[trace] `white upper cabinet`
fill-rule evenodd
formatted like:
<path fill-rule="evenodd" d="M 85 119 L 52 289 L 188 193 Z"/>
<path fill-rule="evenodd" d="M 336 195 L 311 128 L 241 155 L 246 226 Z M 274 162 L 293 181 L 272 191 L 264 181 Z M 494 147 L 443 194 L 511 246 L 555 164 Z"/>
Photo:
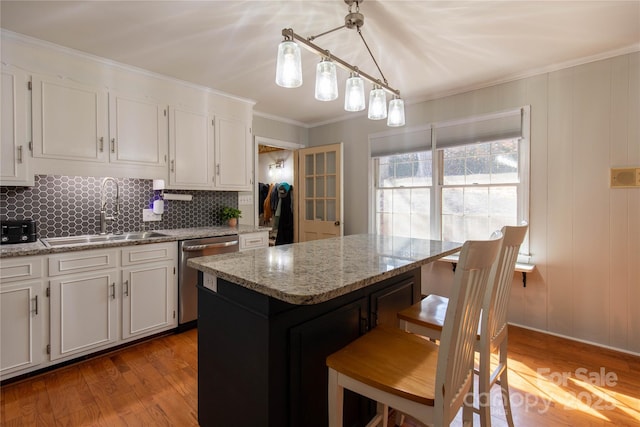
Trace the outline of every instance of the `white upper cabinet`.
<path fill-rule="evenodd" d="M 66 49 L 62 51 L 23 40 L 3 37 L 2 112 L 2 185 L 26 185 L 29 180 L 27 165 L 33 174 L 90 176 L 110 176 L 122 178 L 165 179 L 171 189 L 251 191 L 253 178 L 251 125 L 253 102 L 228 96 L 170 78 L 140 71 L 121 64 L 113 64 Z M 9 66 L 24 71 L 25 75 L 5 71 Z M 31 92 L 21 79 L 31 80 Z M 28 147 L 32 140 L 32 152 Z"/>
<path fill-rule="evenodd" d="M 1 109 L 0 172 L 0 185 L 22 185 L 33 186 L 35 177 L 30 173 L 29 160 L 29 124 L 30 117 L 27 86 L 28 82 L 28 75 L 19 69 L 2 66 L 0 95 L 1 99 Z"/>
<path fill-rule="evenodd" d="M 215 120 L 216 125 L 215 130 L 216 137 L 215 142 L 215 188 L 221 190 L 244 191 L 251 191 L 253 180 L 251 131 L 250 128 L 244 121 L 218 116 Z"/>
<path fill-rule="evenodd" d="M 34 75 L 32 96 L 33 106 L 33 155 L 40 158 L 70 160 L 97 163 L 103 163 L 107 161 L 108 157 L 105 152 L 108 136 L 107 117 L 107 90 L 93 87 L 54 77 Z"/>
<path fill-rule="evenodd" d="M 169 172 L 169 187 L 181 189 L 204 189 L 209 190 L 213 189 L 213 163 L 214 147 L 213 118 L 206 112 L 192 111 L 184 108 L 170 106 L 169 111 L 169 141 L 170 149 Z"/>
<path fill-rule="evenodd" d="M 109 150 L 111 163 L 134 164 L 165 167 L 167 163 L 168 141 L 168 134 L 167 127 L 168 123 L 167 108 L 157 102 L 115 93 L 109 93 Z"/>
<path fill-rule="evenodd" d="M 36 168 L 38 173 L 90 175 L 111 175 L 125 177 L 152 178 L 165 178 L 167 173 L 168 131 L 167 107 L 149 99 L 111 92 L 101 88 L 54 77 L 34 75 L 32 95 L 33 107 L 33 155 L 37 160 Z"/>

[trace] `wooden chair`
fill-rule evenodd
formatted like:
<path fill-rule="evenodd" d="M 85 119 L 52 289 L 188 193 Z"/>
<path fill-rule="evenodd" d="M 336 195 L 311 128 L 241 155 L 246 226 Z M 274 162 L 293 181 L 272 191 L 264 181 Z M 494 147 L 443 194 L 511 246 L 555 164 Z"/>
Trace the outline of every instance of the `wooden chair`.
<path fill-rule="evenodd" d="M 421 337 L 396 328 L 378 326 L 342 349 L 326 358 L 329 374 L 329 427 L 341 427 L 343 422 L 343 397 L 345 388 L 378 402 L 378 413 L 369 426 L 382 422 L 383 426 L 387 425 L 387 408 L 392 407 L 426 424 L 448 425 L 463 406 L 463 421 L 472 422 L 472 408 L 473 384 L 474 342 L 476 338 L 482 299 L 489 279 L 491 268 L 501 245 L 502 236 L 486 241 L 466 241 L 462 248 L 444 324 L 440 346 Z"/>
<path fill-rule="evenodd" d="M 513 419 L 510 406 L 507 361 L 507 312 L 512 280 L 519 249 L 527 230 L 527 223 L 519 226 L 506 226 L 502 228 L 503 240 L 502 246 L 491 272 L 488 288 L 483 301 L 478 335 L 474 346 L 479 355 L 479 368 L 477 372 L 479 377 L 479 397 L 478 408 L 473 409 L 480 414 L 481 425 L 487 427 L 491 425 L 490 408 L 490 391 L 492 386 L 497 383 L 501 386 L 503 404 L 508 425 L 513 427 Z M 430 295 L 420 302 L 398 313 L 401 329 L 435 339 L 440 339 L 444 322 L 443 313 L 447 311 L 450 300 L 438 295 Z M 491 354 L 498 350 L 498 363 L 495 369 L 491 370 Z"/>

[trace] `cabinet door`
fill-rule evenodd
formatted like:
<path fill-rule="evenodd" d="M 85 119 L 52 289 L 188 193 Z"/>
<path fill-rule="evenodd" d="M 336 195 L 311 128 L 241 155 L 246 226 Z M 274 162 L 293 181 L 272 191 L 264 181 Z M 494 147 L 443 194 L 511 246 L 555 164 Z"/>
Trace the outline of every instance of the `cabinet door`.
<path fill-rule="evenodd" d="M 122 339 L 138 336 L 143 336 L 163 329 L 167 329 L 177 326 L 176 305 L 176 297 L 177 287 L 174 261 L 161 264 L 145 265 L 123 269 L 122 300 Z"/>
<path fill-rule="evenodd" d="M 370 329 L 381 324 L 387 326 L 396 327 L 400 326 L 397 317 L 397 313 L 417 302 L 417 296 L 416 288 L 420 285 L 413 279 L 407 279 L 371 294 L 371 302 Z"/>
<path fill-rule="evenodd" d="M 87 86 L 59 78 L 34 75 L 32 95 L 33 105 L 33 153 L 34 157 L 101 163 L 107 162 L 107 156 L 105 152 L 107 142 L 107 93 L 105 89 Z"/>
<path fill-rule="evenodd" d="M 213 132 L 213 119 L 205 112 L 196 112 L 176 107 L 170 107 L 169 139 L 170 149 L 169 186 L 173 188 L 188 189 L 213 189 L 213 157 L 214 153 Z"/>
<path fill-rule="evenodd" d="M 250 127 L 244 122 L 217 116 L 215 120 L 216 126 L 215 157 L 216 169 L 215 183 L 216 189 L 224 190 L 245 191 L 252 191 L 252 149 Z"/>
<path fill-rule="evenodd" d="M 290 329 L 290 384 L 291 410 L 290 425 L 311 427 L 313 426 L 324 427 L 328 425 L 328 413 L 327 394 L 328 384 L 326 362 L 326 357 L 350 343 L 366 332 L 367 316 L 366 298 L 362 298 L 326 314 Z M 361 421 L 368 416 L 368 401 L 346 390 L 344 403 L 345 407 L 345 425 L 364 425 Z"/>
<path fill-rule="evenodd" d="M 29 136 L 29 105 L 28 98 L 29 94 L 27 89 L 28 77 L 25 72 L 9 67 L 2 67 L 0 96 L 1 100 L 1 112 L 0 169 L 0 185 L 25 185 L 30 186 L 34 185 L 34 174 L 29 175 L 30 170 L 28 161 L 30 156 L 28 148 Z"/>
<path fill-rule="evenodd" d="M 51 360 L 54 360 L 108 346 L 116 342 L 118 338 L 117 328 L 118 322 L 117 313 L 116 286 L 117 270 L 105 270 L 96 272 L 66 276 L 50 281 L 50 304 Z"/>
<path fill-rule="evenodd" d="M 6 374 L 37 365 L 42 362 L 44 345 L 42 339 L 44 302 L 42 298 L 42 281 L 29 281 L 13 283 L 9 285 L 3 284 L 0 290 L 0 375 Z"/>
<path fill-rule="evenodd" d="M 168 120 L 166 107 L 150 100 L 133 98 L 115 93 L 109 93 L 109 141 L 110 163 L 118 163 L 165 167 L 167 159 L 168 141 Z"/>

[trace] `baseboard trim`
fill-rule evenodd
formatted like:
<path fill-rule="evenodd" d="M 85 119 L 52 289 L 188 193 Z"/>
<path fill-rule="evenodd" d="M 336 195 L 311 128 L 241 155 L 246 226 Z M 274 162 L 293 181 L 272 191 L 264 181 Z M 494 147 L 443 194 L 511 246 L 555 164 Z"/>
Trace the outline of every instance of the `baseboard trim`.
<path fill-rule="evenodd" d="M 584 340 L 573 337 L 544 330 L 536 328 L 515 323 L 509 322 L 508 324 L 525 329 L 562 338 L 569 340 L 578 342 L 609 350 L 620 353 L 622 353 L 638 357 L 640 357 L 640 353 L 614 347 L 586 340 Z"/>

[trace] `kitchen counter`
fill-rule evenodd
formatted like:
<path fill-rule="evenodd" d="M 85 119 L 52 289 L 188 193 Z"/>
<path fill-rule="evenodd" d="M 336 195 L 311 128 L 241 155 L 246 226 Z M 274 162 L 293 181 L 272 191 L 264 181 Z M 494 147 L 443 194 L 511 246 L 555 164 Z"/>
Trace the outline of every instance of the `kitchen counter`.
<path fill-rule="evenodd" d="M 165 242 L 175 241 L 206 237 L 213 237 L 226 235 L 250 233 L 269 230 L 271 228 L 259 226 L 238 225 L 237 227 L 219 226 L 176 229 L 152 230 L 166 236 L 148 238 L 143 240 L 126 240 L 102 242 L 70 246 L 65 246 L 49 247 L 40 241 L 30 243 L 8 244 L 0 245 L 0 258 L 33 255 L 40 255 L 94 249 L 108 247 L 126 246 Z"/>
<path fill-rule="evenodd" d="M 291 304 L 317 304 L 406 272 L 460 250 L 460 243 L 375 235 L 351 235 L 345 237 L 319 240 L 297 244 L 271 247 L 248 252 L 227 254 L 189 259 L 188 265 L 201 271 Z"/>
<path fill-rule="evenodd" d="M 463 244 L 450 242 L 370 235 L 351 235 L 341 237 L 253 250 L 248 252 L 193 258 L 187 264 L 201 271 L 198 288 L 198 420 L 201 427 L 227 426 L 245 427 L 297 426 L 324 427 L 328 426 L 326 357 L 378 325 L 398 326 L 397 312 L 419 301 L 421 296 L 421 266 L 459 250 Z M 344 402 L 345 425 L 365 425 L 375 409 L 375 404 L 365 398 L 351 395 Z"/>

